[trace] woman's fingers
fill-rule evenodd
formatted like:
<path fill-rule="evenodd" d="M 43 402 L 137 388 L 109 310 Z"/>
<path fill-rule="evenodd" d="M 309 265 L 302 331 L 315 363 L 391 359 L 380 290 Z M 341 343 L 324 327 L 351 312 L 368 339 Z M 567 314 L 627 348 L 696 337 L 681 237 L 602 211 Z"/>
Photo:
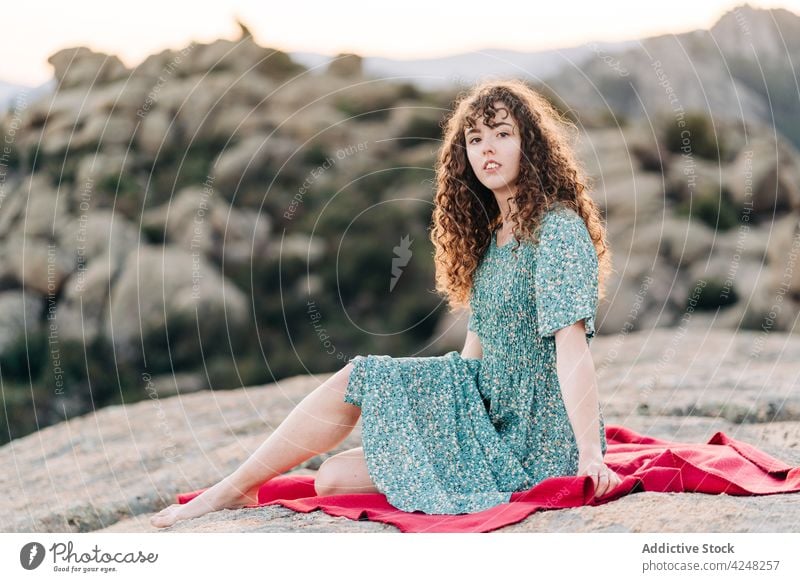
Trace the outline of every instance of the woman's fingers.
<path fill-rule="evenodd" d="M 588 475 L 592 479 L 595 490 L 595 497 L 601 497 L 618 486 L 622 481 L 618 474 L 604 463 L 591 463 L 584 467 L 579 474 Z"/>
<path fill-rule="evenodd" d="M 605 465 L 597 471 L 595 482 L 595 493 L 596 497 L 600 497 L 612 490 L 622 482 L 618 475 Z"/>
<path fill-rule="evenodd" d="M 609 482 L 608 472 L 602 469 L 598 472 L 598 476 L 596 490 L 596 496 L 600 496 L 604 495 L 608 488 Z"/>

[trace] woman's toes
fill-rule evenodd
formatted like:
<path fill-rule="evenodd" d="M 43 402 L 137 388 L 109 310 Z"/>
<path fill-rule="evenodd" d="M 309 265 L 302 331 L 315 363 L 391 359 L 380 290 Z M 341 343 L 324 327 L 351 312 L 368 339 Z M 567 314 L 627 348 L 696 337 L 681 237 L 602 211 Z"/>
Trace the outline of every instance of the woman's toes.
<path fill-rule="evenodd" d="M 158 527 L 167 527 L 175 523 L 175 506 L 173 505 L 162 510 L 150 518 L 151 525 Z"/>

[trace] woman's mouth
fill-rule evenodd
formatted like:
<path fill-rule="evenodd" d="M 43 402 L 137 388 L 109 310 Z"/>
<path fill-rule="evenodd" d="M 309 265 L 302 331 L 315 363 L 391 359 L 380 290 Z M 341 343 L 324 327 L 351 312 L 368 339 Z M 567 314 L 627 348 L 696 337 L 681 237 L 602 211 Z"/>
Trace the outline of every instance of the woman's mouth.
<path fill-rule="evenodd" d="M 492 173 L 497 171 L 501 166 L 502 165 L 494 161 L 490 161 L 485 164 L 484 169 L 487 173 Z"/>

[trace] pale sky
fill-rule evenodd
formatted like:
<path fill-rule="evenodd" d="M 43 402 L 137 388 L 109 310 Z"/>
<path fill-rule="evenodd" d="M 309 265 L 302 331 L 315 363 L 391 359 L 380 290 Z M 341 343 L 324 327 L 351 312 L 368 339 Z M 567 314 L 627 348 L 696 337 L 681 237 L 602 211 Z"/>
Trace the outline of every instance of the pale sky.
<path fill-rule="evenodd" d="M 2 9 L 0 80 L 30 86 L 38 85 L 50 79 L 53 71 L 45 59 L 60 48 L 83 45 L 95 50 L 115 54 L 131 68 L 148 56 L 167 48 L 180 49 L 192 41 L 207 42 L 220 38 L 238 39 L 235 17 L 241 17 L 259 44 L 289 52 L 304 51 L 333 55 L 341 51 L 394 58 L 443 56 L 455 53 L 492 48 L 532 51 L 567 47 L 586 42 L 626 40 L 710 27 L 722 13 L 745 2 L 741 0 L 672 0 L 655 3 L 633 0 L 518 2 L 403 0 L 386 4 L 374 1 L 332 0 L 135 0 L 43 0 L 9 3 Z M 749 5 L 761 8 L 784 8 L 800 14 L 800 0 L 765 2 L 750 0 Z"/>

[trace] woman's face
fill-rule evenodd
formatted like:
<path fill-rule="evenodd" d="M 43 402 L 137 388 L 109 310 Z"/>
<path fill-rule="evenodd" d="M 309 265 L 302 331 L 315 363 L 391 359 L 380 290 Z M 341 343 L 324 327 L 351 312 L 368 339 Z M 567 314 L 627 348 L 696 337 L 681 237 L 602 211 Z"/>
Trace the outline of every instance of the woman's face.
<path fill-rule="evenodd" d="M 514 193 L 516 181 L 519 173 L 521 153 L 521 138 L 518 126 L 503 102 L 498 101 L 494 103 L 496 114 L 489 127 L 485 124 L 482 116 L 476 120 L 477 126 L 473 128 L 467 127 L 465 133 L 467 156 L 473 170 L 481 183 L 498 195 L 509 195 Z M 489 162 L 497 162 L 494 166 Z"/>

